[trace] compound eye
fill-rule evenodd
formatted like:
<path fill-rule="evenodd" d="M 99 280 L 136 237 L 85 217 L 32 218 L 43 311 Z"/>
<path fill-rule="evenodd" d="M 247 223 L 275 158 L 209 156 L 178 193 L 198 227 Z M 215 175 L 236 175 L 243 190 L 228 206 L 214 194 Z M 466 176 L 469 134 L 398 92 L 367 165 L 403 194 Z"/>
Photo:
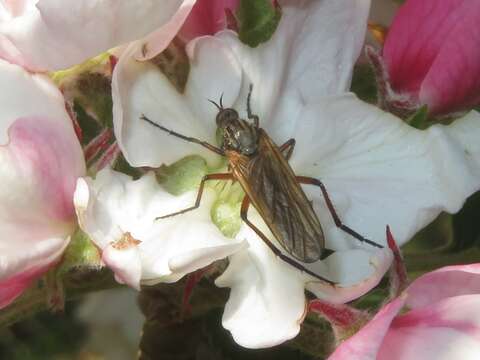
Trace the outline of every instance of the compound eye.
<path fill-rule="evenodd" d="M 217 115 L 216 120 L 218 126 L 224 125 L 229 123 L 230 122 L 239 118 L 238 112 L 235 109 L 229 108 L 221 110 Z"/>

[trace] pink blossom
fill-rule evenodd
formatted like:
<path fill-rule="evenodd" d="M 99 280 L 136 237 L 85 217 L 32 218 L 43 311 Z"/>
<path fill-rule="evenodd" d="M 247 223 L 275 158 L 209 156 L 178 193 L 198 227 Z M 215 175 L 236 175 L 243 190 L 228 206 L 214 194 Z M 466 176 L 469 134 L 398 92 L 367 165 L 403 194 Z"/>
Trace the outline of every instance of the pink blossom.
<path fill-rule="evenodd" d="M 228 22 L 228 14 L 234 13 L 238 6 L 239 0 L 198 0 L 192 9 L 188 17 L 182 27 L 178 36 L 187 42 L 196 37 L 204 35 L 213 35 L 219 31 L 227 28 Z"/>
<path fill-rule="evenodd" d="M 480 21 L 480 1 L 454 0 L 407 0 L 397 13 L 389 30 L 383 49 L 383 55 L 391 87 L 396 94 L 407 96 L 412 103 L 419 105 L 427 104 L 431 113 L 442 114 L 468 109 L 480 103 L 480 29 L 478 25 Z"/>
<path fill-rule="evenodd" d="M 66 110 L 62 94 L 46 76 L 31 74 L 19 67 L 0 60 L 0 83 L 10 85 L 0 88 L 0 181 L 0 262 L 0 307 L 6 306 L 18 296 L 21 292 L 59 260 L 69 241 L 69 237 L 76 227 L 75 212 L 73 206 L 73 194 L 77 178 L 85 174 L 85 166 L 81 148 Z"/>
<path fill-rule="evenodd" d="M 359 360 L 419 360 L 432 359 L 441 360 L 454 359 L 471 360 L 480 358 L 480 285 L 480 263 L 478 264 L 446 267 L 426 274 L 414 281 L 403 294 L 384 306 L 369 323 L 353 336 L 341 344 L 328 360 L 354 359 Z M 399 314 L 406 307 L 408 312 Z"/>

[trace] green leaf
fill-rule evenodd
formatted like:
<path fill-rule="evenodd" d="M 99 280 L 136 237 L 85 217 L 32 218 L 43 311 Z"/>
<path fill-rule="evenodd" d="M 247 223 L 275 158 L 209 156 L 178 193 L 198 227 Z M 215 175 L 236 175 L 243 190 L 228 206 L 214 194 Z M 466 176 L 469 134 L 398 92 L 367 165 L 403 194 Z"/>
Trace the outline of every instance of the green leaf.
<path fill-rule="evenodd" d="M 409 125 L 417 129 L 423 130 L 429 127 L 428 118 L 428 109 L 427 105 L 424 105 L 418 109 L 414 114 L 409 117 L 406 121 Z"/>
<path fill-rule="evenodd" d="M 244 43 L 252 47 L 256 47 L 260 44 L 269 40 L 275 31 L 281 18 L 281 10 L 279 7 L 272 5 L 272 0 L 241 0 L 237 12 L 237 16 L 239 24 L 239 39 Z"/>

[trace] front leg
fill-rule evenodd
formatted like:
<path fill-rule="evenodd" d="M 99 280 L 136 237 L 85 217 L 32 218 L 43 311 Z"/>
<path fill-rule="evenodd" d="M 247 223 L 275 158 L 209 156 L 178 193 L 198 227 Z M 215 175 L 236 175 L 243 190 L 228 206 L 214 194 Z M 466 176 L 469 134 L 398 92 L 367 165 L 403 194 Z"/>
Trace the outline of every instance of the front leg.
<path fill-rule="evenodd" d="M 216 180 L 234 180 L 233 174 L 229 173 L 216 173 L 214 174 L 208 174 L 203 177 L 200 184 L 196 200 L 194 205 L 179 211 L 162 216 L 156 218 L 155 220 L 163 219 L 166 218 L 182 214 L 197 209 L 200 205 L 201 200 L 203 193 L 205 181 Z"/>
<path fill-rule="evenodd" d="M 249 92 L 247 98 L 247 117 L 254 122 L 254 126 L 257 128 L 259 128 L 259 118 L 258 116 L 253 114 L 251 108 L 251 96 L 253 89 L 253 84 L 250 84 L 249 88 Z"/>

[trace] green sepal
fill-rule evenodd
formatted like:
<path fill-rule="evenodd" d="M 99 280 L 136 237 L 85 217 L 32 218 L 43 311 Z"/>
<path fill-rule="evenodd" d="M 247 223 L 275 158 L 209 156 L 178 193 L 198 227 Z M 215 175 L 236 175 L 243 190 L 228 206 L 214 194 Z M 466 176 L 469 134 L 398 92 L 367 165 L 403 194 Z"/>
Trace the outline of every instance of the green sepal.
<path fill-rule="evenodd" d="M 93 72 L 87 72 L 81 74 L 78 78 L 75 85 L 75 100 L 85 108 L 92 112 L 103 127 L 113 128 L 113 118 L 112 111 L 113 103 L 112 99 L 111 78 L 101 73 Z"/>
<path fill-rule="evenodd" d="M 57 271 L 60 276 L 76 268 L 98 268 L 103 267 L 100 253 L 98 249 L 86 234 L 81 229 L 77 229 L 71 238 L 71 240 L 64 254 L 63 260 Z"/>
<path fill-rule="evenodd" d="M 169 166 L 163 165 L 156 171 L 156 175 L 159 182 L 168 192 L 174 195 L 179 195 L 188 191 L 197 190 L 201 181 L 204 176 L 210 173 L 222 173 L 226 172 L 224 162 L 220 167 L 214 168 L 209 168 L 205 159 L 197 155 L 192 155 L 182 159 Z M 213 189 L 217 195 L 216 199 L 210 210 L 211 218 L 214 223 L 226 237 L 234 237 L 241 227 L 240 208 L 244 193 L 239 183 L 232 184 L 231 181 L 218 180 L 205 182 L 205 188 Z"/>
<path fill-rule="evenodd" d="M 75 105 L 73 109 L 75 113 L 85 138 L 82 142 L 86 143 L 98 134 L 102 128 L 113 128 L 112 111 L 112 93 L 111 86 L 112 64 L 110 58 L 111 54 L 106 52 L 81 64 L 68 69 L 49 74 L 52 79 L 62 91 L 67 103 Z"/>
<path fill-rule="evenodd" d="M 118 172 L 128 175 L 135 179 L 137 179 L 141 177 L 146 171 L 144 169 L 136 167 L 131 166 L 125 158 L 123 154 L 121 152 L 113 165 L 113 169 Z"/>
<path fill-rule="evenodd" d="M 185 192 L 197 189 L 202 179 L 209 171 L 206 161 L 201 156 L 195 155 L 190 155 L 168 166 L 163 164 L 156 172 L 157 180 L 162 184 L 167 191 L 174 195 L 179 195 Z"/>
<path fill-rule="evenodd" d="M 409 117 L 406 121 L 409 125 L 417 129 L 422 130 L 426 129 L 429 125 L 428 118 L 428 109 L 427 105 L 424 105 L 418 109 L 414 114 Z"/>
<path fill-rule="evenodd" d="M 281 18 L 281 10 L 278 6 L 272 5 L 272 0 L 241 0 L 237 12 L 237 16 L 239 27 L 239 39 L 244 43 L 252 47 L 255 47 L 264 42 L 268 41 L 274 33 Z"/>
<path fill-rule="evenodd" d="M 245 195 L 245 194 L 239 183 L 223 182 L 218 181 L 216 187 L 218 192 L 220 186 L 221 189 L 218 197 L 211 208 L 211 217 L 213 222 L 226 237 L 234 237 L 240 229 L 241 224 L 240 211 L 241 203 Z"/>
<path fill-rule="evenodd" d="M 82 73 L 89 72 L 94 70 L 106 62 L 112 54 L 105 52 L 80 64 L 64 70 L 60 70 L 49 74 L 51 78 L 57 85 L 62 86 L 62 84 L 70 78 L 77 76 Z"/>
<path fill-rule="evenodd" d="M 372 67 L 367 64 L 357 64 L 354 68 L 351 86 L 351 91 L 355 93 L 361 100 L 374 104 L 377 102 L 377 89 L 375 77 Z"/>

